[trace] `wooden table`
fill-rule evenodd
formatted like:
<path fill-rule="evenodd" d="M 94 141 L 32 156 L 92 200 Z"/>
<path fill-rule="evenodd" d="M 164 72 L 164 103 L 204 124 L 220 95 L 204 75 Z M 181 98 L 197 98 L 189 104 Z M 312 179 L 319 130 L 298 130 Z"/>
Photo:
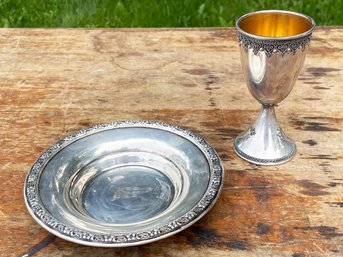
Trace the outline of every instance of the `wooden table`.
<path fill-rule="evenodd" d="M 234 29 L 108 29 L 104 30 L 66 29 L 0 29 L 0 134 L 1 138 L 0 159 L 0 182 L 3 189 L 0 193 L 0 256 L 52 256 L 56 257 L 83 256 L 181 256 L 185 257 L 206 256 L 262 257 L 273 256 L 301 257 L 306 256 L 343 256 L 343 250 L 343 68 L 343 27 L 319 27 L 314 33 L 303 71 L 292 93 L 276 110 L 280 124 L 290 137 L 296 141 L 298 153 L 292 161 L 281 166 L 263 167 L 247 163 L 236 156 L 232 148 L 233 139 L 248 126 L 258 115 L 259 105 L 248 92 L 241 70 L 238 47 Z M 217 150 L 224 164 L 226 176 L 222 193 L 214 208 L 196 224 L 178 234 L 157 242 L 137 247 L 109 249 L 87 247 L 65 241 L 50 234 L 36 224 L 26 210 L 23 199 L 23 183 L 30 166 L 44 149 L 68 134 L 95 124 L 124 119 L 152 119 L 180 125 L 201 135 Z"/>

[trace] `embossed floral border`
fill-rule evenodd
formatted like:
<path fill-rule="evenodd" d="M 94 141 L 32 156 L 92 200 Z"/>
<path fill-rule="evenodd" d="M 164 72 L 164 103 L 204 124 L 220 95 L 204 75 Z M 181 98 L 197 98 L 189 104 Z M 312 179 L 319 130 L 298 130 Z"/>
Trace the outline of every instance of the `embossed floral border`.
<path fill-rule="evenodd" d="M 251 48 L 256 56 L 259 52 L 264 51 L 267 57 L 271 57 L 273 53 L 279 53 L 282 57 L 288 52 L 294 55 L 300 48 L 303 52 L 305 50 L 306 46 L 308 46 L 310 42 L 311 38 L 311 34 L 299 38 L 279 40 L 275 39 L 261 39 L 250 37 L 239 32 L 238 32 L 237 36 L 239 41 L 239 45 L 243 47 L 246 51 Z"/>

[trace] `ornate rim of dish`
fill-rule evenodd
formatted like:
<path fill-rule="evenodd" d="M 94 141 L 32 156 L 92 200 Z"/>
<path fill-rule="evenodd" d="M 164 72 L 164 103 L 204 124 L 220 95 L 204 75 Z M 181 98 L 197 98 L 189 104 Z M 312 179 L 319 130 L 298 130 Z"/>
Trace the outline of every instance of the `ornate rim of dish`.
<path fill-rule="evenodd" d="M 178 126 L 158 121 L 140 120 L 126 120 L 96 125 L 89 128 L 83 129 L 62 139 L 47 149 L 36 161 L 31 168 L 25 180 L 24 189 L 24 196 L 26 207 L 33 218 L 44 228 L 51 233 L 68 241 L 85 245 L 105 247 L 118 247 L 138 245 L 153 242 L 167 237 L 179 232 L 192 225 L 207 213 L 216 201 L 222 188 L 224 172 L 222 163 L 216 151 L 200 136 L 190 131 Z M 153 128 L 168 131 L 183 137 L 196 145 L 203 153 L 206 157 L 209 164 L 210 177 L 207 189 L 201 200 L 186 213 L 174 220 L 157 228 L 145 231 L 140 231 L 136 233 L 108 234 L 110 233 L 93 233 L 88 231 L 84 231 L 64 224 L 55 218 L 46 210 L 41 201 L 38 190 L 38 184 L 41 172 L 43 171 L 45 166 L 54 155 L 64 148 L 75 141 L 92 134 L 107 130 L 127 127 L 134 127 Z"/>

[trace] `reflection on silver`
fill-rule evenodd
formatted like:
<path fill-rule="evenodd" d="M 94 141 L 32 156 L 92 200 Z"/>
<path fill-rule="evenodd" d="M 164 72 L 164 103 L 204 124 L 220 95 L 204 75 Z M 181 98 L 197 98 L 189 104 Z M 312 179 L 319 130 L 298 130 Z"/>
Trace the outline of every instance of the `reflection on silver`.
<path fill-rule="evenodd" d="M 92 246 L 118 247 L 142 244 L 157 240 L 179 232 L 197 221 L 213 206 L 219 194 L 223 180 L 223 170 L 221 162 L 215 150 L 196 134 L 179 127 L 159 122 L 147 121 L 124 121 L 99 125 L 80 131 L 61 140 L 41 155 L 32 167 L 26 178 L 24 189 L 25 202 L 30 213 L 39 224 L 52 233 L 69 241 Z"/>
<path fill-rule="evenodd" d="M 249 76 L 254 84 L 259 85 L 263 80 L 265 76 L 266 66 L 266 56 L 264 53 L 260 54 L 257 55 L 252 52 L 254 51 L 248 51 L 248 61 L 249 67 L 248 72 L 249 70 Z"/>
<path fill-rule="evenodd" d="M 235 139 L 234 146 L 234 150 L 239 156 L 248 161 L 256 164 L 267 165 L 271 165 L 283 163 L 289 160 L 295 155 L 296 149 L 295 143 L 289 138 L 284 133 L 279 127 L 275 116 L 274 107 L 289 95 L 294 85 L 304 62 L 306 52 L 315 23 L 310 17 L 296 13 L 284 11 L 260 11 L 244 15 L 238 19 L 236 24 L 239 37 L 241 62 L 243 70 L 250 93 L 262 104 L 262 109 L 259 116 L 251 128 Z M 288 28 L 283 27 L 279 28 L 277 24 L 272 28 L 262 28 L 266 23 L 266 19 L 277 20 L 279 15 L 283 21 L 287 21 L 284 25 L 288 25 L 298 21 L 304 23 L 299 26 L 305 30 L 301 33 L 282 37 L 263 35 L 263 33 L 273 33 L 267 30 L 283 30 L 287 32 Z M 253 34 L 251 31 L 262 34 Z M 257 23 L 260 27 L 255 29 Z"/>

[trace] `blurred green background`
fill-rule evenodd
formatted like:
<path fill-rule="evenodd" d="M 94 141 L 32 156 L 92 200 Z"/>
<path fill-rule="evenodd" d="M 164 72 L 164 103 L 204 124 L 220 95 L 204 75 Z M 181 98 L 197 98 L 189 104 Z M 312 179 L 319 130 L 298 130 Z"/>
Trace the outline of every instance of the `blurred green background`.
<path fill-rule="evenodd" d="M 105 27 L 208 27 L 233 26 L 236 19 L 243 14 L 251 11 L 265 9 L 280 9 L 297 11 L 304 13 L 313 17 L 318 25 L 343 25 L 343 0 L 302 0 L 285 1 L 267 0 L 251 1 L 245 0 L 241 1 L 233 0 L 159 0 L 57 0 L 0 0 L 0 27 L 92 27 L 94 28 Z"/>

